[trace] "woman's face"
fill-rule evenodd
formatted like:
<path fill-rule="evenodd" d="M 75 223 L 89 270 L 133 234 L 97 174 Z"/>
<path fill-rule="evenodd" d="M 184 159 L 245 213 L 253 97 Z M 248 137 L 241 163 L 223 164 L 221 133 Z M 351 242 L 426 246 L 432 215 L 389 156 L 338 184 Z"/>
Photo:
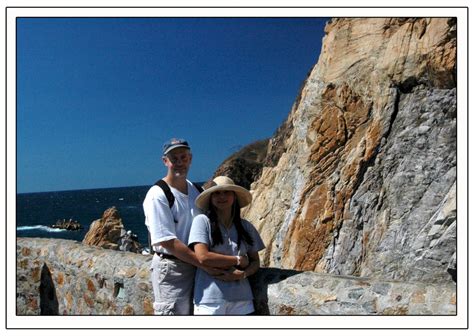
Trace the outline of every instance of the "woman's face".
<path fill-rule="evenodd" d="M 235 199 L 235 195 L 233 191 L 217 191 L 211 194 L 211 201 L 213 205 L 216 209 L 223 210 L 229 208 L 231 208 L 233 204 Z"/>

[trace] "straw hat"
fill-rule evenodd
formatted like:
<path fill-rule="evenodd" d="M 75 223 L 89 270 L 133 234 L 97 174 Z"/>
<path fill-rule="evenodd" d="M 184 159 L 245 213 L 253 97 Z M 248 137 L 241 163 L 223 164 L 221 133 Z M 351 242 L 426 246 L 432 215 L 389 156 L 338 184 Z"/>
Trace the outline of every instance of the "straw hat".
<path fill-rule="evenodd" d="M 228 177 L 224 176 L 217 176 L 212 182 L 211 187 L 210 187 L 204 191 L 197 197 L 195 202 L 198 208 L 205 211 L 208 210 L 210 199 L 212 193 L 218 191 L 234 191 L 237 198 L 239 204 L 241 208 L 246 206 L 251 203 L 252 199 L 251 193 L 246 189 L 242 187 L 235 184 L 233 180 Z"/>

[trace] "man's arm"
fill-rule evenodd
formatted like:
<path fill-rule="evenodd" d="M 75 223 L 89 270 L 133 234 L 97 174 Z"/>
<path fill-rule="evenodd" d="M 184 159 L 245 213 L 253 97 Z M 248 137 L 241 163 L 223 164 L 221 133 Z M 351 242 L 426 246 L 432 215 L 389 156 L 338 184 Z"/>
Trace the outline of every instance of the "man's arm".
<path fill-rule="evenodd" d="M 234 266 L 245 268 L 249 265 L 249 261 L 247 256 L 235 256 L 225 255 L 208 251 L 208 245 L 204 243 L 195 243 L 194 248 L 195 254 L 199 262 L 207 266 L 219 268 L 223 269 L 227 269 Z"/>
<path fill-rule="evenodd" d="M 215 278 L 220 280 L 227 281 L 233 281 L 245 279 L 247 277 L 254 274 L 259 270 L 260 266 L 260 262 L 258 252 L 249 252 L 248 255 L 250 261 L 248 266 L 244 270 L 233 268 L 231 268 L 226 274 L 215 276 Z"/>
<path fill-rule="evenodd" d="M 223 274 L 223 271 L 217 268 L 204 264 L 198 259 L 196 255 L 191 249 L 178 239 L 173 239 L 161 242 L 160 245 L 170 252 L 179 259 L 196 267 L 202 268 L 205 271 L 211 275 L 216 275 Z"/>

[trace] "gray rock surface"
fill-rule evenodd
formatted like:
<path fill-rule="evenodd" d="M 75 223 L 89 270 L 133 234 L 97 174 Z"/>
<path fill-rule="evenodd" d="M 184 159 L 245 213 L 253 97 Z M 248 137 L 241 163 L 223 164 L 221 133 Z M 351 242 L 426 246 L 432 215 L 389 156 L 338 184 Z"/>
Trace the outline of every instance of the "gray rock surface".
<path fill-rule="evenodd" d="M 456 154 L 453 150 L 456 146 L 456 90 L 429 90 L 417 88 L 413 93 L 401 94 L 396 117 L 387 136 L 378 150 L 378 154 L 369 165 L 361 182 L 350 203 L 349 212 L 354 214 L 351 220 L 345 221 L 330 247 L 331 253 L 326 256 L 331 259 L 329 271 L 338 274 L 346 274 L 418 281 L 449 281 L 451 277 L 447 270 L 449 262 L 456 252 Z M 377 253 L 366 254 L 375 249 Z M 359 260 L 365 256 L 361 265 Z"/>
<path fill-rule="evenodd" d="M 305 82 L 284 125 L 270 141 L 267 157 L 274 158 L 263 165 L 261 177 L 252 184 L 253 201 L 241 214 L 258 228 L 266 245 L 261 257 L 265 266 L 299 270 L 309 270 L 337 275 L 358 276 L 384 280 L 411 281 L 425 281 L 429 283 L 451 283 L 456 280 L 456 132 L 457 122 L 456 87 L 456 20 L 452 18 L 336 18 L 327 23 L 320 57 Z M 273 143 L 284 148 L 278 152 Z"/>

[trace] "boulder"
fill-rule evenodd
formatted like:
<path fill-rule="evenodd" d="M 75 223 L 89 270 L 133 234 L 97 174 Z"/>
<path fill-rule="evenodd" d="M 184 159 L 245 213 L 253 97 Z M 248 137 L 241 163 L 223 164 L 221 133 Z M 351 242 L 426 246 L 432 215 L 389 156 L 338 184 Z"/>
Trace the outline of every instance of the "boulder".
<path fill-rule="evenodd" d="M 97 246 L 110 249 L 119 250 L 119 241 L 124 230 L 124 226 L 122 220 L 118 211 L 114 206 L 105 210 L 101 218 L 94 221 L 91 225 L 82 242 L 86 245 Z"/>

